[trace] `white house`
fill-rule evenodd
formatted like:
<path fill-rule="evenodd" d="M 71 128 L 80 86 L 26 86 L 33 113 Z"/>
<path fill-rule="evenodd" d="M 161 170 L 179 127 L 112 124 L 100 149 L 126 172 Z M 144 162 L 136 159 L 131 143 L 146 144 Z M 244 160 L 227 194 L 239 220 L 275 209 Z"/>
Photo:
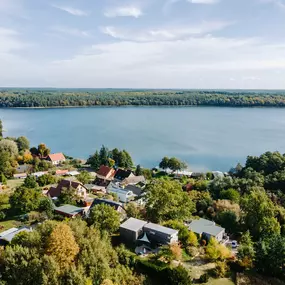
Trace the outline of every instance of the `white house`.
<path fill-rule="evenodd" d="M 222 241 L 225 235 L 225 229 L 221 227 L 217 226 L 216 226 L 215 222 L 210 221 L 202 218 L 201 218 L 197 220 L 193 220 L 189 225 L 189 230 L 193 231 L 195 233 L 200 236 L 204 236 L 206 239 L 210 239 L 211 237 L 215 238 L 218 242 Z"/>
<path fill-rule="evenodd" d="M 132 191 L 128 190 L 126 190 L 122 188 L 117 184 L 115 184 L 111 182 L 108 186 L 107 189 L 107 193 L 112 193 L 117 195 L 120 201 L 121 202 L 126 203 L 133 199 L 135 196 L 135 195 Z"/>
<path fill-rule="evenodd" d="M 54 165 L 58 165 L 66 161 L 66 159 L 64 155 L 62 154 L 64 153 L 57 153 L 53 154 L 50 154 L 47 159 Z"/>

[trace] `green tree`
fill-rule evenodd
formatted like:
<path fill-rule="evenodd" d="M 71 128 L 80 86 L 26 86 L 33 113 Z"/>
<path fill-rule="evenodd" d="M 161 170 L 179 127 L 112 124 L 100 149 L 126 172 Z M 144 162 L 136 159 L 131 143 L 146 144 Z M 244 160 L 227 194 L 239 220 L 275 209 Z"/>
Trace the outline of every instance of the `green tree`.
<path fill-rule="evenodd" d="M 78 200 L 79 200 L 75 189 L 71 187 L 67 188 L 63 188 L 58 198 L 59 203 L 61 204 L 65 204 L 76 205 L 77 201 Z"/>
<path fill-rule="evenodd" d="M 22 136 L 18 138 L 17 137 L 16 141 L 19 151 L 22 151 L 29 150 L 30 146 L 29 140 L 26 137 Z"/>
<path fill-rule="evenodd" d="M 94 206 L 91 210 L 89 220 L 91 224 L 102 231 L 106 231 L 111 234 L 115 232 L 119 229 L 120 223 L 120 215 L 115 209 L 108 205 L 102 204 Z"/>
<path fill-rule="evenodd" d="M 7 139 L 4 139 L 0 140 L 0 152 L 7 152 L 10 156 L 11 157 L 16 157 L 18 154 L 18 149 L 17 145 L 14 141 Z"/>
<path fill-rule="evenodd" d="M 164 157 L 160 163 L 159 166 L 161 169 L 166 170 L 169 166 L 169 158 L 168 157 Z"/>
<path fill-rule="evenodd" d="M 54 205 L 52 200 L 51 199 L 47 197 L 48 198 L 44 198 L 40 200 L 39 210 L 46 213 L 48 217 L 48 218 L 52 218 L 53 217 Z"/>
<path fill-rule="evenodd" d="M 226 199 L 232 201 L 236 203 L 239 203 L 240 199 L 240 193 L 236 190 L 231 188 L 231 189 L 226 190 L 222 190 L 220 193 L 220 197 L 218 198 L 222 199 Z"/>
<path fill-rule="evenodd" d="M 0 149 L 0 172 L 2 173 L 7 177 L 12 177 L 14 172 L 14 167 L 12 166 L 13 160 L 13 159 L 10 154 L 6 151 L 1 151 Z"/>
<path fill-rule="evenodd" d="M 3 136 L 3 126 L 1 118 L 0 120 L 0 138 L 4 137 Z"/>
<path fill-rule="evenodd" d="M 101 165 L 108 165 L 109 159 L 109 152 L 108 148 L 107 148 L 103 145 L 100 150 L 99 155 Z"/>
<path fill-rule="evenodd" d="M 48 156 L 50 153 L 50 149 L 48 148 L 47 147 L 44 143 L 42 143 L 38 145 L 38 154 L 40 158 L 44 158 Z"/>
<path fill-rule="evenodd" d="M 249 231 L 245 232 L 247 233 L 244 233 L 240 241 L 239 245 L 238 252 L 237 256 L 241 265 L 246 268 L 250 268 L 253 266 L 253 262 L 255 258 L 255 251 L 254 244 L 250 235 Z"/>
<path fill-rule="evenodd" d="M 20 213 L 27 213 L 34 210 L 38 209 L 40 202 L 41 192 L 37 189 L 32 189 L 21 186 L 22 187 L 18 187 L 10 197 L 10 200 L 11 208 L 16 211 Z"/>
<path fill-rule="evenodd" d="M 169 220 L 185 220 L 191 217 L 191 215 L 195 210 L 195 205 L 190 199 L 187 193 L 183 192 L 181 185 L 176 181 L 157 180 L 153 180 L 147 187 L 146 194 L 146 209 L 149 219 L 155 222 L 161 222 Z"/>
<path fill-rule="evenodd" d="M 7 179 L 4 174 L 5 173 L 1 173 L 0 176 L 0 181 L 3 185 L 7 185 Z"/>
<path fill-rule="evenodd" d="M 182 161 L 174 157 L 173 157 L 169 159 L 168 164 L 169 169 L 173 170 L 171 171 L 176 171 L 186 169 L 187 167 L 186 163 L 182 162 Z"/>
<path fill-rule="evenodd" d="M 238 229 L 238 219 L 237 214 L 233 211 L 227 210 L 225 211 L 219 212 L 217 215 L 217 220 L 220 225 L 225 228 L 228 232 L 232 233 L 236 233 Z"/>
<path fill-rule="evenodd" d="M 91 167 L 95 169 L 96 170 L 98 170 L 100 168 L 101 164 L 100 155 L 99 157 L 99 152 L 97 151 L 93 154 L 95 155 L 90 156 L 88 160 L 87 159 L 87 163 L 91 165 Z"/>
<path fill-rule="evenodd" d="M 57 181 L 56 177 L 52 176 L 54 175 L 49 174 L 45 174 L 43 175 L 39 177 L 38 177 L 37 181 L 39 185 L 40 186 L 42 187 L 48 185 L 56 183 Z"/>
<path fill-rule="evenodd" d="M 89 172 L 85 171 L 82 171 L 79 175 L 78 174 L 76 178 L 79 180 L 77 181 L 79 181 L 83 184 L 87 184 L 92 178 L 92 177 Z"/>
<path fill-rule="evenodd" d="M 42 284 L 42 268 L 41 259 L 39 255 L 36 250 L 17 245 L 15 246 L 10 246 L 6 247 L 5 251 L 2 251 L 0 256 L 1 262 L 1 279 L 7 281 L 3 284 L 13 285 L 15 284 L 24 285 L 35 285 Z"/>
<path fill-rule="evenodd" d="M 24 181 L 24 186 L 31 189 L 34 188 L 38 187 L 38 184 L 35 176 L 31 175 L 30 175 L 26 177 Z"/>
<path fill-rule="evenodd" d="M 141 167 L 141 165 L 137 165 L 135 172 L 136 177 L 137 176 L 139 176 L 143 175 L 143 171 Z"/>
<path fill-rule="evenodd" d="M 241 207 L 244 213 L 243 218 L 244 223 L 247 229 L 248 229 L 255 240 L 259 239 L 263 235 L 271 234 L 280 233 L 280 225 L 275 217 L 276 213 L 276 209 L 272 201 L 268 197 L 266 193 L 263 188 L 253 188 L 250 194 L 246 195 L 241 202 Z"/>
<path fill-rule="evenodd" d="M 285 239 L 279 235 L 271 235 L 260 241 L 256 243 L 255 266 L 258 272 L 271 276 L 275 277 L 284 278 L 285 276 Z"/>
<path fill-rule="evenodd" d="M 142 218 L 142 210 L 136 203 L 132 202 L 130 203 L 128 203 L 125 208 L 126 212 L 128 217 L 131 217 L 139 219 Z"/>

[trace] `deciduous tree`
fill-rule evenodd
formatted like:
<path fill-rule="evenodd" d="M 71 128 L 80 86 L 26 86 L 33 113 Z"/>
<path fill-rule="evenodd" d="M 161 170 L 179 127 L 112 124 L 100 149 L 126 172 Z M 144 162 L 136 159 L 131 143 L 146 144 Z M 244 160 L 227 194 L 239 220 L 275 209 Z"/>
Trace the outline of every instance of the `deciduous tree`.
<path fill-rule="evenodd" d="M 71 228 L 67 224 L 61 223 L 56 226 L 49 237 L 48 244 L 46 251 L 48 255 L 52 256 L 58 264 L 62 270 L 68 269 L 73 263 L 76 257 L 79 252 L 79 247 L 74 238 Z"/>

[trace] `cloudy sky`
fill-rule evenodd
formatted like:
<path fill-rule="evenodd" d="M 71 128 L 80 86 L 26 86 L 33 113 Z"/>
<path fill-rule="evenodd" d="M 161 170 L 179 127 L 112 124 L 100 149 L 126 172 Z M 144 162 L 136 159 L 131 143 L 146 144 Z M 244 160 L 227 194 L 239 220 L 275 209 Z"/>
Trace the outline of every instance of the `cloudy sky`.
<path fill-rule="evenodd" d="M 137 88 L 226 88 L 285 89 L 285 0 L 0 0 L 0 86 L 11 87 L 36 87 Z"/>

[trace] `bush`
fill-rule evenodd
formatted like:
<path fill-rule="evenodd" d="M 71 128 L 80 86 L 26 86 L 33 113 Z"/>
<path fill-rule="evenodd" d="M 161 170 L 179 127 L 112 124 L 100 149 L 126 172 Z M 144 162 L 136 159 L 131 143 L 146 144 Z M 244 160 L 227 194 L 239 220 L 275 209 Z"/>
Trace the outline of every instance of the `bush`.
<path fill-rule="evenodd" d="M 209 275 L 210 274 L 206 273 L 202 275 L 201 275 L 199 279 L 197 280 L 199 284 L 200 283 L 207 283 L 209 280 Z"/>
<path fill-rule="evenodd" d="M 0 211 L 0 221 L 4 220 L 5 219 L 6 215 L 3 211 Z"/>
<path fill-rule="evenodd" d="M 229 267 L 226 262 L 218 261 L 216 263 L 216 267 L 214 268 L 212 272 L 214 277 L 218 278 L 222 278 L 225 277 L 229 270 Z"/>

